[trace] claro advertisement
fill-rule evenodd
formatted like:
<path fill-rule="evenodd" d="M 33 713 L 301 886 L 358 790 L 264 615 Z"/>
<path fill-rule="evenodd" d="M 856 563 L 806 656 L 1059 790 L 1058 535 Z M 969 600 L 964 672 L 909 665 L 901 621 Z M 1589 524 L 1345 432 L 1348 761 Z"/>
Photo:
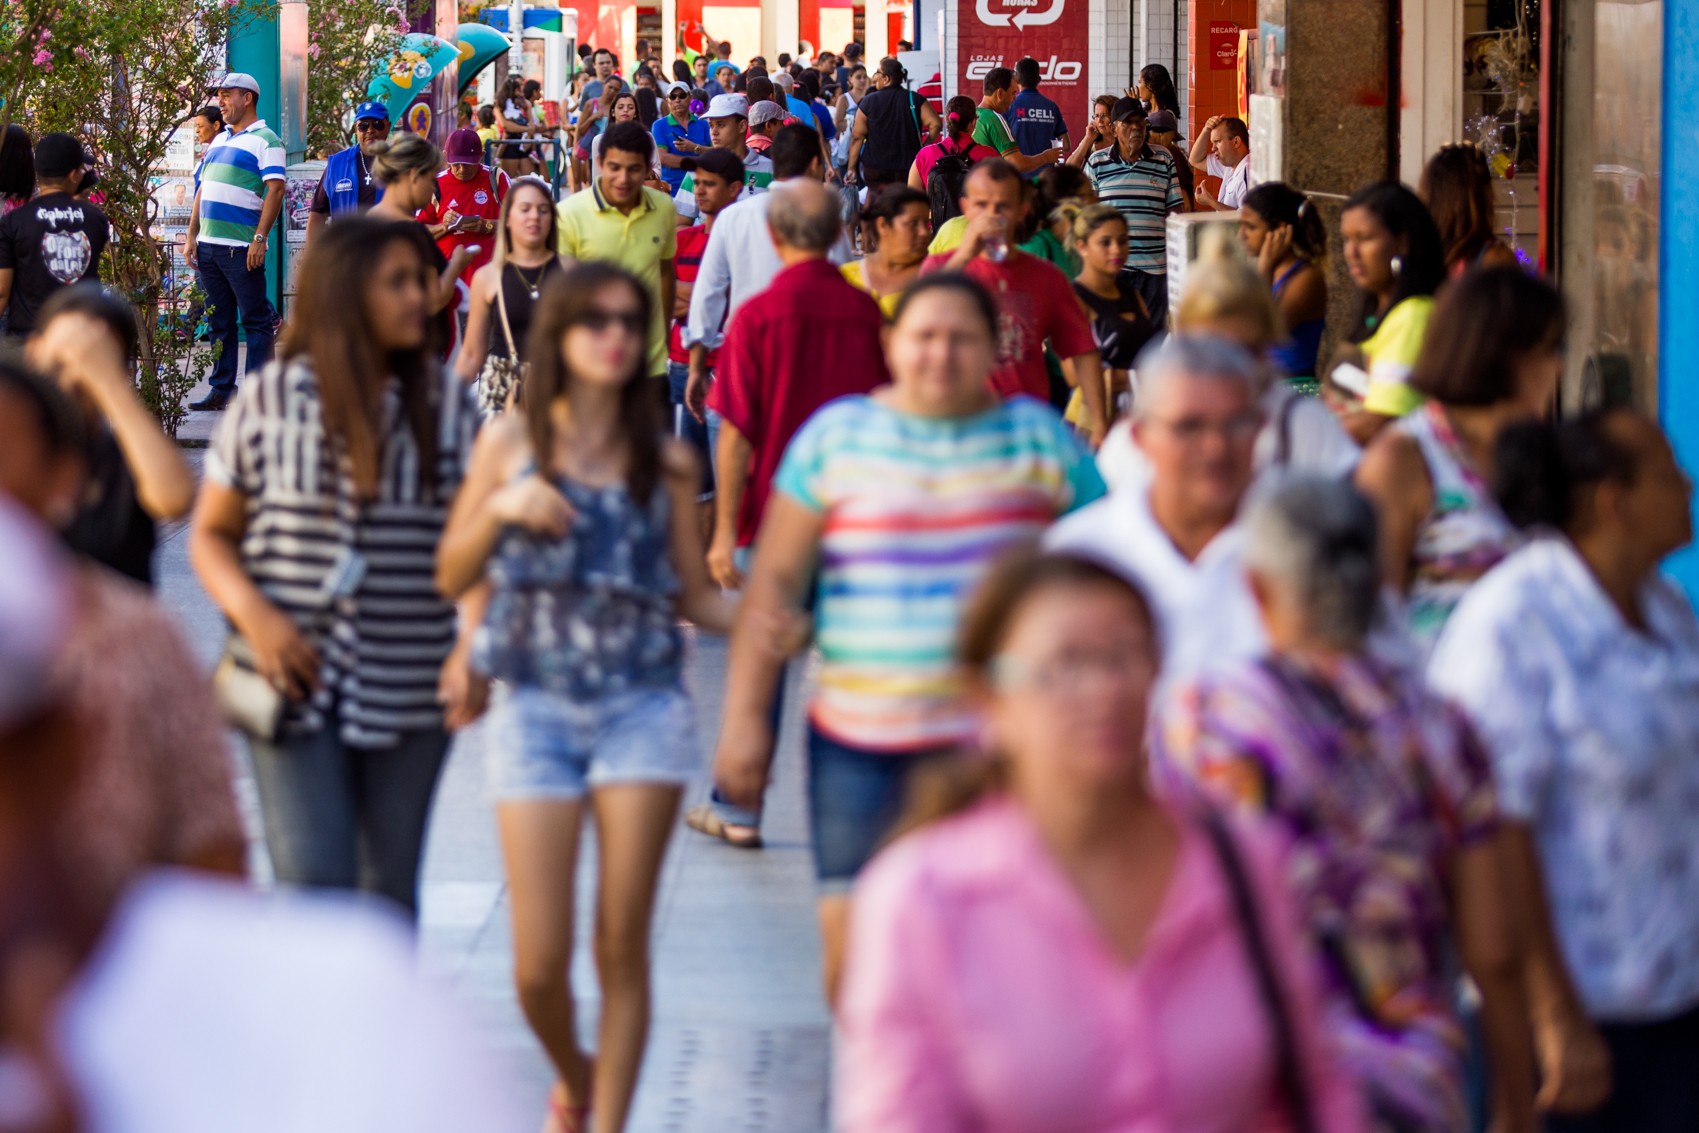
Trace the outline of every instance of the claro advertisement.
<path fill-rule="evenodd" d="M 1060 106 L 1075 137 L 1087 119 L 1092 95 L 1088 85 L 1089 0 L 956 0 L 957 37 L 954 64 L 956 90 L 977 100 L 982 94 L 984 76 L 998 65 L 1012 68 L 1018 59 L 1030 55 L 1041 64 L 1041 91 Z"/>

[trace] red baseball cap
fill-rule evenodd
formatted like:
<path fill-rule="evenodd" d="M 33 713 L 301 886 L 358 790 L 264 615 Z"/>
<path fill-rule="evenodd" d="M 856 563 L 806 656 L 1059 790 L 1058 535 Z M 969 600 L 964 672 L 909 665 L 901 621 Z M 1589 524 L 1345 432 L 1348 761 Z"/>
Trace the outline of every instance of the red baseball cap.
<path fill-rule="evenodd" d="M 481 164 L 483 155 L 483 142 L 476 131 L 470 128 L 461 128 L 452 132 L 448 137 L 445 149 L 446 160 L 450 164 Z"/>

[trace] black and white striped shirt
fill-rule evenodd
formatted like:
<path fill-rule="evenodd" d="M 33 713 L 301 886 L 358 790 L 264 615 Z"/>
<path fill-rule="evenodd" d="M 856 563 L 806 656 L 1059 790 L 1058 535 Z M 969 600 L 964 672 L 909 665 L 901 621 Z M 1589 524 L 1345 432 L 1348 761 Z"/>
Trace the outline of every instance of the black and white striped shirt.
<path fill-rule="evenodd" d="M 437 692 L 440 667 L 455 641 L 455 607 L 440 596 L 434 582 L 435 556 L 452 499 L 461 482 L 478 421 L 468 388 L 444 370 L 435 485 L 421 484 L 418 450 L 403 414 L 398 383 L 391 382 L 384 399 L 379 486 L 375 500 L 357 504 L 345 459 L 326 433 L 315 374 L 306 358 L 273 363 L 245 382 L 212 443 L 205 470 L 209 480 L 246 495 L 246 528 L 239 551 L 243 567 L 265 595 L 292 618 L 321 656 L 321 689 L 308 703 L 292 709 L 284 727 L 292 735 L 323 729 L 334 708 L 345 744 L 377 749 L 395 744 L 403 733 L 443 727 Z M 327 578 L 350 546 L 363 557 L 368 568 L 352 596 L 326 598 Z"/>

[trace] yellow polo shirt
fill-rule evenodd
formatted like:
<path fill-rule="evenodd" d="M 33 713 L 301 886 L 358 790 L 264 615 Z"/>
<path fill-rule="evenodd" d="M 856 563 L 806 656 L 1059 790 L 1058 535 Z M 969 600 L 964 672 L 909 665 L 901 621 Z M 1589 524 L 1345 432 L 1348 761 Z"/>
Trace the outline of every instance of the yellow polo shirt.
<path fill-rule="evenodd" d="M 599 260 L 614 263 L 636 276 L 649 293 L 653 310 L 649 340 L 649 374 L 656 377 L 667 373 L 667 320 L 670 313 L 662 308 L 661 283 L 664 273 L 671 275 L 676 254 L 677 213 L 668 195 L 644 185 L 638 202 L 627 214 L 605 201 L 596 184 L 573 195 L 558 206 L 559 231 L 558 250 L 576 260 Z"/>

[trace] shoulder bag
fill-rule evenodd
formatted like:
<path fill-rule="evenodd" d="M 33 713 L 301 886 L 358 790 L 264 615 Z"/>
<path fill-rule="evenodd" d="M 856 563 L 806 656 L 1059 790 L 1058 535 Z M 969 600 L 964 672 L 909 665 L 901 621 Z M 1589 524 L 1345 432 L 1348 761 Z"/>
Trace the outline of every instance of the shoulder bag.
<path fill-rule="evenodd" d="M 479 403 L 481 413 L 486 419 L 518 405 L 525 367 L 517 351 L 505 305 L 505 283 L 507 268 L 505 263 L 496 283 L 497 294 L 495 304 L 507 349 L 507 357 L 487 356 L 479 378 Z"/>
<path fill-rule="evenodd" d="M 1242 857 L 1221 816 L 1208 811 L 1200 817 L 1227 884 L 1237 926 L 1253 970 L 1253 974 L 1275 1046 L 1277 1084 L 1290 1116 L 1295 1133 L 1320 1133 L 1299 1053 L 1287 995 L 1274 962 L 1262 921 Z"/>

